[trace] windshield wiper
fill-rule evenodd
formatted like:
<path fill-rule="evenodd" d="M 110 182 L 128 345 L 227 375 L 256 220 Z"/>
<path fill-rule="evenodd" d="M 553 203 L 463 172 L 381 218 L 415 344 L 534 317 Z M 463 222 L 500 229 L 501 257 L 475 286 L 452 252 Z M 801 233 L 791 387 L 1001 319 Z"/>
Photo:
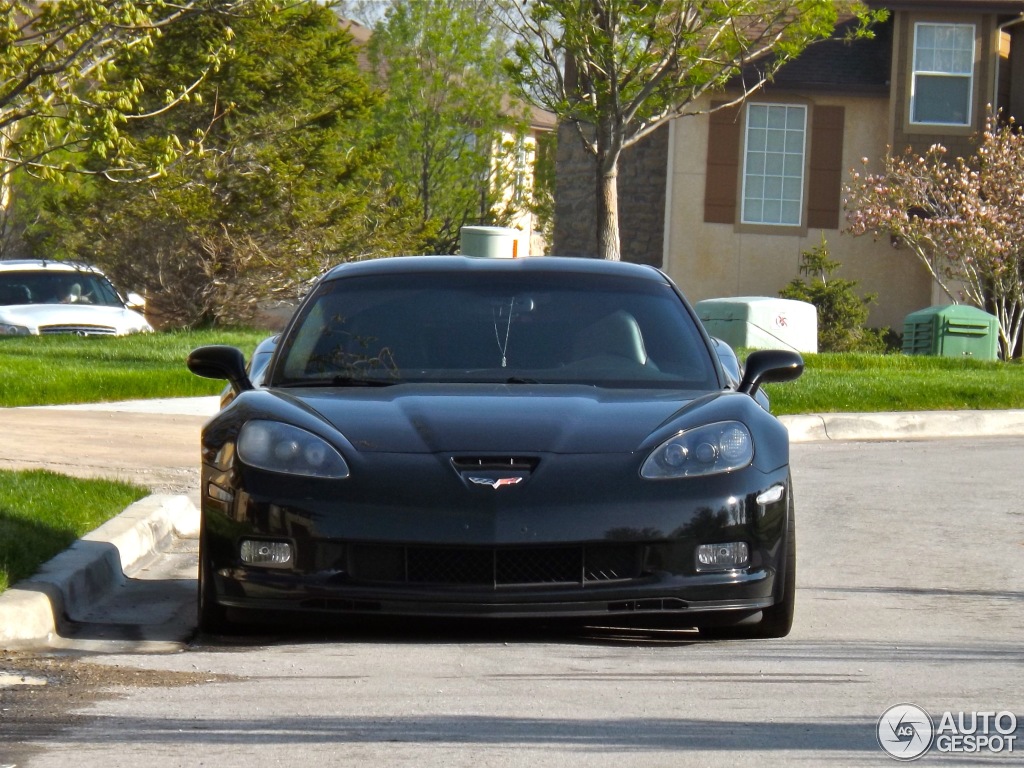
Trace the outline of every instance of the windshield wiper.
<path fill-rule="evenodd" d="M 337 386 L 370 387 L 382 387 L 391 386 L 400 383 L 401 379 L 381 378 L 369 378 L 345 375 L 340 375 L 334 377 L 331 381 L 332 385 Z"/>
<path fill-rule="evenodd" d="M 336 376 L 329 379 L 317 379 L 294 381 L 279 385 L 286 388 L 334 387 L 385 387 L 402 383 L 401 379 L 379 379 L 348 376 Z"/>

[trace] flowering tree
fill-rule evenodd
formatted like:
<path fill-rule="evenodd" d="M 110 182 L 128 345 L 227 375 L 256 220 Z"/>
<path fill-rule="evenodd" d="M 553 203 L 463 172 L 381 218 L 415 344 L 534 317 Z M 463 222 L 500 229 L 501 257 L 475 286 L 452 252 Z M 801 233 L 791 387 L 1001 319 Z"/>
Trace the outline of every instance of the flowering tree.
<path fill-rule="evenodd" d="M 910 248 L 953 303 L 963 300 L 991 311 L 997 316 L 1003 359 L 1013 358 L 1024 326 L 1024 136 L 1014 122 L 1003 123 L 990 116 L 972 157 L 947 160 L 947 149 L 935 144 L 924 154 L 887 155 L 882 173 L 854 172 L 845 188 L 849 230 L 853 235 L 891 236 L 894 245 Z"/>

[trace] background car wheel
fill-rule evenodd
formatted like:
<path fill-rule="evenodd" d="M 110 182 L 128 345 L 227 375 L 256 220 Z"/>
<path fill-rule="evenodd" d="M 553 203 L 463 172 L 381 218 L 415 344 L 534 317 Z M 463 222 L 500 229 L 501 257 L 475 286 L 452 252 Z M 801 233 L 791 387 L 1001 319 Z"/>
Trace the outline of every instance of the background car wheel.
<path fill-rule="evenodd" d="M 761 620 L 756 624 L 749 625 L 699 628 L 701 636 L 714 639 L 740 639 L 745 638 L 756 639 L 779 638 L 787 636 L 790 632 L 793 624 L 795 608 L 796 560 L 795 520 L 795 509 L 791 482 L 788 495 L 786 547 L 784 561 L 785 572 L 781 581 L 783 592 L 782 599 L 763 611 Z"/>

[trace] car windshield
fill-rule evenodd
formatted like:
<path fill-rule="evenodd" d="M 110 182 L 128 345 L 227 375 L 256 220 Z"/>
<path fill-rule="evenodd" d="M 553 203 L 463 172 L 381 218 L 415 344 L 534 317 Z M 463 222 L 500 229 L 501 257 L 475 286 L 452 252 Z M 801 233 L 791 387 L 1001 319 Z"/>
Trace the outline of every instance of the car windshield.
<path fill-rule="evenodd" d="M 79 304 L 122 307 L 123 303 L 111 284 L 103 275 L 82 271 L 78 272 L 37 270 L 0 273 L 0 306 L 43 304 Z"/>
<path fill-rule="evenodd" d="M 586 383 L 600 386 L 711 389 L 719 386 L 710 353 L 678 295 L 668 284 L 642 279 L 595 275 L 540 273 L 510 274 L 424 272 L 420 274 L 343 278 L 322 282 L 282 344 L 281 354 L 272 376 L 271 386 L 376 385 L 404 382 Z"/>

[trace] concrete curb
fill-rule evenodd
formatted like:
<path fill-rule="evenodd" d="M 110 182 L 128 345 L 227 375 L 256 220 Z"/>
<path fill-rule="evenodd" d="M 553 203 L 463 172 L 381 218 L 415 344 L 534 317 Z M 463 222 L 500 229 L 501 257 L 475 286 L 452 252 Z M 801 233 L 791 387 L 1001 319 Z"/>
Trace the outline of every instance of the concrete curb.
<path fill-rule="evenodd" d="M 998 411 L 931 411 L 854 414 L 846 413 L 783 416 L 778 419 L 788 428 L 791 442 L 878 440 L 900 440 L 984 437 L 1024 436 L 1024 410 L 1002 410 Z"/>
<path fill-rule="evenodd" d="M 0 648 L 52 645 L 62 626 L 128 577 L 124 574 L 156 550 L 170 535 L 195 536 L 199 530 L 199 512 L 190 499 L 183 495 L 151 495 L 128 507 L 124 512 L 78 540 L 68 549 L 44 564 L 34 576 L 18 583 L 0 595 Z"/>

